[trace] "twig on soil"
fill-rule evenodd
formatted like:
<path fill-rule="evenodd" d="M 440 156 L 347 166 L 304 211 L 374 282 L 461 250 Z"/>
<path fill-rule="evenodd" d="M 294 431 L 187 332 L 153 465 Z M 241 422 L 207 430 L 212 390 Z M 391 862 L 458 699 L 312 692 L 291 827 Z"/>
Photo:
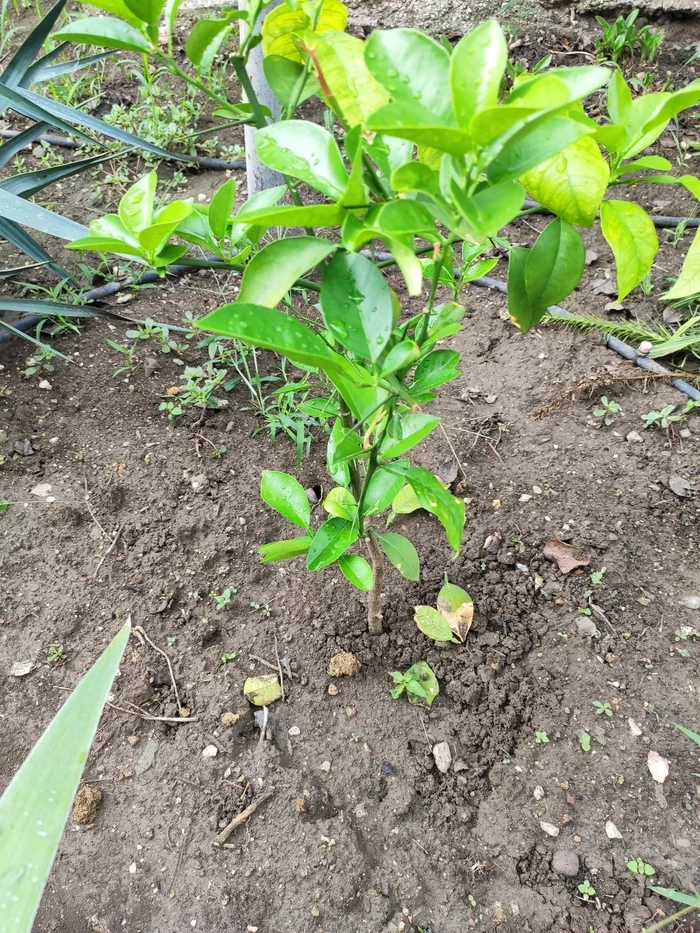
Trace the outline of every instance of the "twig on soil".
<path fill-rule="evenodd" d="M 135 626 L 132 633 L 137 636 L 140 640 L 144 640 L 157 652 L 166 660 L 170 674 L 178 711 L 183 708 L 182 706 L 172 664 L 166 652 L 153 643 L 141 626 Z"/>
<path fill-rule="evenodd" d="M 256 811 L 260 806 L 269 800 L 273 795 L 272 791 L 262 795 L 251 803 L 244 811 L 231 821 L 231 822 L 217 837 L 213 844 L 215 847 L 228 848 L 228 849 L 236 847 L 220 840 L 226 839 L 241 825 L 245 823 Z"/>
<path fill-rule="evenodd" d="M 264 743 L 266 737 L 269 714 L 269 709 L 267 706 L 263 706 L 263 722 L 261 728 L 260 735 L 256 749 L 256 753 Z"/>
<path fill-rule="evenodd" d="M 646 384 L 647 380 L 667 379 L 671 377 L 664 374 L 644 372 L 640 373 L 624 373 L 614 374 L 606 373 L 595 373 L 589 377 L 576 383 L 565 391 L 559 398 L 537 410 L 531 414 L 532 420 L 538 420 L 551 414 L 569 402 L 573 402 L 578 394 L 587 392 L 589 397 L 595 392 L 607 386 L 634 381 L 644 381 L 643 392 L 647 391 Z"/>
<path fill-rule="evenodd" d="M 280 681 L 281 691 L 281 697 L 284 702 L 285 699 L 284 676 L 279 654 L 278 647 L 278 643 L 276 631 L 275 630 L 274 637 L 274 641 L 275 653 Z"/>
<path fill-rule="evenodd" d="M 199 792 L 211 797 L 213 793 L 200 785 L 180 777 L 175 777 L 175 782 L 185 784 L 199 791 Z"/>
<path fill-rule="evenodd" d="M 89 499 L 90 493 L 88 485 L 87 478 L 84 478 L 85 490 L 85 503 L 91 517 L 96 525 L 103 535 L 111 540 L 111 537 L 101 524 L 98 519 L 92 507 Z"/>
<path fill-rule="evenodd" d="M 432 744 L 430 739 L 422 717 L 419 711 L 417 709 L 416 712 L 424 732 L 424 733 L 428 746 L 432 748 Z"/>
<path fill-rule="evenodd" d="M 119 538 L 124 528 L 126 523 L 122 523 L 117 530 L 108 548 L 102 556 L 94 571 L 93 575 L 95 578 L 108 555 L 109 555 L 116 545 Z"/>
<path fill-rule="evenodd" d="M 134 708 L 128 709 L 120 706 L 108 701 L 105 705 L 112 709 L 131 715 L 138 716 L 146 721 L 175 723 L 175 724 L 195 722 L 199 722 L 199 717 L 178 717 L 156 716 L 147 713 L 134 704 L 129 704 Z M 52 685 L 54 689 L 71 692 L 76 688 L 68 687 L 60 685 Z"/>
<path fill-rule="evenodd" d="M 487 441 L 487 445 L 497 458 L 502 465 L 504 465 L 504 462 L 494 446 L 491 441 Z"/>
<path fill-rule="evenodd" d="M 261 795 L 257 798 L 244 810 L 233 819 L 216 837 L 212 844 L 216 847 L 222 847 L 229 848 L 233 846 L 225 846 L 226 841 L 235 830 L 252 816 L 259 807 L 273 796 L 273 792 L 271 791 Z"/>
<path fill-rule="evenodd" d="M 459 471 L 462 475 L 465 482 L 469 480 L 468 479 L 466 472 L 448 435 L 441 421 L 439 423 L 440 429 L 447 443 L 457 465 Z"/>
<path fill-rule="evenodd" d="M 277 664 L 272 663 L 257 655 L 249 653 L 249 658 L 279 673 L 280 669 Z M 300 676 L 295 672 L 289 670 L 286 675 L 291 679 Z"/>

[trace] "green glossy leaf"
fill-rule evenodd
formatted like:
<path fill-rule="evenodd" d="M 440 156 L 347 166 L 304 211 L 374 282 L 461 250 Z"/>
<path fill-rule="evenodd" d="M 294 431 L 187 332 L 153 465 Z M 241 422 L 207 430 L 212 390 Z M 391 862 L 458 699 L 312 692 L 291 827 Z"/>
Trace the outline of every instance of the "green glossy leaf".
<path fill-rule="evenodd" d="M 607 107 L 608 113 L 613 124 L 621 124 L 625 122 L 627 115 L 632 103 L 632 94 L 622 74 L 618 69 L 614 69 L 608 88 L 607 95 Z"/>
<path fill-rule="evenodd" d="M 432 668 L 424 661 L 419 661 L 410 667 L 406 672 L 405 677 L 414 679 L 414 691 L 416 686 L 420 686 L 421 695 L 417 697 L 408 692 L 408 697 L 410 703 L 417 704 L 421 698 L 427 706 L 431 706 L 434 700 L 439 693 L 439 684 Z"/>
<path fill-rule="evenodd" d="M 346 555 L 338 558 L 338 564 L 339 568 L 343 574 L 357 589 L 367 592 L 373 589 L 374 585 L 374 578 L 370 565 L 365 559 L 358 555 Z"/>
<path fill-rule="evenodd" d="M 262 563 L 270 563 L 288 559 L 304 555 L 308 552 L 312 539 L 309 535 L 296 538 L 267 543 L 259 548 L 258 552 L 262 559 Z"/>
<path fill-rule="evenodd" d="M 473 147 L 472 137 L 463 129 L 439 123 L 435 113 L 414 101 L 413 103 L 393 103 L 380 109 L 368 119 L 367 129 L 409 140 L 421 146 L 428 146 L 460 158 Z"/>
<path fill-rule="evenodd" d="M 78 251 L 88 251 L 102 253 L 112 253 L 130 256 L 144 256 L 144 249 L 139 246 L 135 246 L 123 240 L 114 238 L 92 235 L 79 238 L 65 245 L 66 249 Z"/>
<path fill-rule="evenodd" d="M 421 349 L 415 341 L 411 340 L 404 340 L 392 347 L 385 359 L 382 365 L 382 377 L 407 368 L 421 355 Z"/>
<path fill-rule="evenodd" d="M 389 94 L 370 72 L 365 62 L 365 42 L 343 31 L 329 30 L 320 35 L 305 33 L 303 46 L 310 54 L 324 97 L 343 120 L 347 126 L 352 127 L 362 124 L 377 110 L 389 102 Z"/>
<path fill-rule="evenodd" d="M 386 436 L 380 448 L 382 458 L 390 460 L 401 455 L 416 446 L 433 431 L 440 421 L 439 417 L 419 412 L 402 415 L 398 422 L 398 436 Z"/>
<path fill-rule="evenodd" d="M 391 187 L 396 193 L 407 192 L 419 192 L 430 197 L 441 197 L 439 177 L 436 171 L 421 162 L 411 161 L 395 169 L 391 176 Z"/>
<path fill-rule="evenodd" d="M 437 603 L 438 609 L 442 612 L 455 612 L 460 609 L 463 605 L 472 603 L 472 598 L 464 589 L 448 581 L 440 589 L 437 599 Z"/>
<path fill-rule="evenodd" d="M 307 553 L 307 570 L 316 571 L 334 562 L 357 540 L 359 533 L 357 525 L 340 518 L 329 518 L 318 530 Z"/>
<path fill-rule="evenodd" d="M 130 633 L 127 623 L 82 679 L 38 741 L 0 799 L 0 836 L 3 841 L 0 851 L 0 902 L 4 927 L 14 933 L 30 933 L 44 887 L 48 878 L 101 714 Z"/>
<path fill-rule="evenodd" d="M 260 493 L 263 501 L 273 508 L 289 521 L 302 528 L 308 528 L 310 520 L 310 506 L 308 498 L 304 489 L 296 479 L 290 475 L 280 472 L 266 470 L 262 472 Z"/>
<path fill-rule="evenodd" d="M 347 210 L 335 204 L 319 204 L 302 206 L 290 205 L 277 205 L 273 207 L 246 212 L 244 216 L 247 223 L 257 223 L 263 226 L 298 227 L 328 227 L 340 225 L 347 215 Z"/>
<path fill-rule="evenodd" d="M 460 354 L 456 351 L 442 349 L 431 352 L 420 362 L 416 368 L 410 390 L 413 394 L 422 394 L 450 381 L 458 376 L 460 372 L 455 368 L 460 359 Z"/>
<path fill-rule="evenodd" d="M 82 0 L 88 5 L 104 11 L 140 29 L 143 25 L 144 21 L 142 17 L 135 15 L 124 0 L 88 0 Z"/>
<path fill-rule="evenodd" d="M 357 504 L 354 497 L 350 491 L 343 486 L 335 486 L 328 494 L 324 500 L 322 507 L 332 516 L 344 519 L 348 521 L 354 521 L 357 511 Z"/>
<path fill-rule="evenodd" d="M 338 252 L 324 269 L 321 297 L 321 304 L 325 323 L 332 335 L 345 347 L 364 359 L 376 360 L 382 353 L 390 337 L 393 326 L 393 305 L 391 291 L 382 274 L 370 260 L 363 256 L 353 253 Z"/>
<path fill-rule="evenodd" d="M 461 216 L 465 219 L 476 236 L 481 239 L 494 236 L 517 216 L 522 208 L 524 197 L 523 186 L 513 179 L 499 184 L 489 185 L 471 197 L 467 197 L 454 181 L 451 189 L 454 202 Z"/>
<path fill-rule="evenodd" d="M 369 482 L 364 503 L 364 514 L 368 516 L 380 513 L 389 506 L 404 484 L 404 474 L 409 465 L 409 460 L 393 462 L 390 467 L 382 467 L 375 472 Z"/>
<path fill-rule="evenodd" d="M 658 249 L 658 239 L 651 217 L 639 206 L 629 201 L 605 200 L 601 206 L 601 230 L 614 255 L 617 269 L 618 301 L 622 301 L 644 278 L 651 268 Z"/>
<path fill-rule="evenodd" d="M 516 179 L 543 162 L 561 152 L 581 138 L 592 133 L 592 129 L 582 123 L 566 117 L 546 114 L 542 119 L 538 119 L 526 124 L 507 139 L 498 153 L 489 163 L 486 168 L 486 174 L 491 182 Z"/>
<path fill-rule="evenodd" d="M 631 162 L 623 163 L 617 171 L 617 177 L 623 176 L 632 172 L 640 171 L 646 169 L 650 169 L 664 171 L 670 171 L 673 167 L 670 161 L 662 157 L 652 155 L 643 157 L 635 160 Z"/>
<path fill-rule="evenodd" d="M 242 278 L 239 300 L 241 303 L 256 304 L 272 308 L 282 300 L 299 277 L 322 262 L 336 247 L 335 243 L 320 238 L 304 236 L 287 238 L 273 241 L 261 249 L 247 265 Z"/>
<path fill-rule="evenodd" d="M 392 502 L 392 512 L 396 514 L 410 514 L 420 509 L 420 504 L 412 487 L 406 483 Z"/>
<path fill-rule="evenodd" d="M 530 252 L 525 264 L 525 284 L 528 297 L 533 307 L 546 309 L 567 297 L 580 282 L 585 265 L 585 247 L 579 233 L 566 221 L 556 218 L 542 232 Z"/>
<path fill-rule="evenodd" d="M 321 368 L 339 365 L 338 358 L 323 340 L 301 322 L 279 311 L 261 306 L 235 303 L 222 306 L 207 315 L 194 324 L 195 329 L 202 330 L 241 340 L 255 346 L 272 350 L 286 356 L 290 361 Z"/>
<path fill-rule="evenodd" d="M 418 104 L 433 115 L 435 124 L 455 124 L 451 101 L 448 93 L 450 57 L 442 45 L 423 33 L 412 29 L 395 29 L 373 31 L 365 44 L 365 59 L 368 69 L 381 85 L 385 87 L 394 101 L 411 106 Z"/>
<path fill-rule="evenodd" d="M 308 13 L 312 8 L 307 4 L 283 4 L 267 13 L 262 25 L 262 48 L 265 57 L 272 55 L 284 57 L 302 63 L 305 57 L 296 44 L 295 37 L 313 27 L 312 17 Z M 318 34 L 329 30 L 344 30 L 347 24 L 347 9 L 343 3 L 338 0 L 321 0 L 317 18 L 315 30 Z"/>
<path fill-rule="evenodd" d="M 658 894 L 667 898 L 675 902 L 700 909 L 700 894 L 688 894 L 665 888 L 656 886 L 651 886 L 651 890 Z"/>
<path fill-rule="evenodd" d="M 300 179 L 334 200 L 340 200 L 348 186 L 349 178 L 337 142 L 329 132 L 319 125 L 305 121 L 289 120 L 266 127 L 256 132 L 256 141 L 259 159 L 267 166 L 295 178 Z"/>
<path fill-rule="evenodd" d="M 663 300 L 676 300 L 690 297 L 700 294 L 700 230 L 698 230 L 688 251 L 678 278 L 672 287 L 662 296 Z"/>
<path fill-rule="evenodd" d="M 658 111 L 648 120 L 643 129 L 646 135 L 660 127 L 664 128 L 670 120 L 700 101 L 700 79 L 696 79 L 685 87 L 672 92 L 662 104 Z"/>
<path fill-rule="evenodd" d="M 429 638 L 438 642 L 457 642 L 457 641 L 448 622 L 442 614 L 432 607 L 419 605 L 415 607 L 414 619 L 420 631 Z"/>
<path fill-rule="evenodd" d="M 522 176 L 520 180 L 531 196 L 549 210 L 571 224 L 588 227 L 592 226 L 608 186 L 610 178 L 610 169 L 595 140 L 590 137 L 583 137 L 552 158 L 545 161 Z"/>
<path fill-rule="evenodd" d="M 386 557 L 405 579 L 417 582 L 420 578 L 420 564 L 418 555 L 414 546 L 408 539 L 401 535 L 393 533 L 388 533 L 376 536 Z"/>
<path fill-rule="evenodd" d="M 55 34 L 54 38 L 65 40 L 78 44 L 92 45 L 141 53 L 150 53 L 153 49 L 153 44 L 134 26 L 112 17 L 101 17 L 88 17 L 70 22 Z"/>
<path fill-rule="evenodd" d="M 142 21 L 150 25 L 155 25 L 159 20 L 165 5 L 165 0 L 122 0 L 129 10 Z"/>
<path fill-rule="evenodd" d="M 525 274 L 526 262 L 530 254 L 530 250 L 523 247 L 511 247 L 509 253 L 507 287 L 508 311 L 522 332 L 525 333 L 538 323 L 544 315 L 546 308 L 533 308 L 527 294 L 525 282 Z"/>
<path fill-rule="evenodd" d="M 289 108 L 295 100 L 300 104 L 320 91 L 320 86 L 313 74 L 308 74 L 304 77 L 305 69 L 301 63 L 279 55 L 269 55 L 263 59 L 263 67 L 265 76 L 272 91 L 283 107 Z"/>
<path fill-rule="evenodd" d="M 448 542 L 457 555 L 460 550 L 465 520 L 465 506 L 463 501 L 450 494 L 430 471 L 414 466 L 407 471 L 406 478 L 414 490 L 422 508 L 436 516 L 443 526 L 445 530 Z"/>
<path fill-rule="evenodd" d="M 209 225 L 215 237 L 221 239 L 225 237 L 230 224 L 236 196 L 236 184 L 235 179 L 231 178 L 218 188 L 211 200 L 208 212 Z"/>
<path fill-rule="evenodd" d="M 152 223 L 153 209 L 157 183 L 157 176 L 155 171 L 151 171 L 130 187 L 120 200 L 118 211 L 118 216 L 129 233 L 136 234 Z"/>
<path fill-rule="evenodd" d="M 334 422 L 328 441 L 326 459 L 326 463 L 329 474 L 333 480 L 335 482 L 342 486 L 347 487 L 350 482 L 350 476 L 348 464 L 340 460 L 336 460 L 336 454 L 339 444 L 343 441 L 346 431 L 339 417 Z M 358 446 L 362 445 L 358 438 Z M 352 436 L 356 437 L 353 431 Z"/>
<path fill-rule="evenodd" d="M 242 18 L 245 14 L 239 11 L 227 11 L 223 18 L 217 17 L 202 18 L 197 20 L 187 38 L 185 45 L 185 52 L 188 59 L 200 73 L 205 74 L 210 71 L 217 53 L 234 28 L 234 19 Z"/>
<path fill-rule="evenodd" d="M 497 105 L 508 56 L 507 45 L 503 31 L 497 21 L 492 19 L 483 23 L 469 34 L 463 37 L 454 49 L 450 61 L 449 74 L 453 108 L 459 125 L 468 130 L 472 118 L 481 111 Z"/>
<path fill-rule="evenodd" d="M 50 271 L 60 280 L 65 280 L 77 288 L 77 283 L 70 273 L 57 263 L 53 262 L 50 255 L 34 238 L 15 222 L 0 215 L 0 238 L 5 239 L 23 253 Z M 19 203 L 22 204 L 22 199 L 18 199 Z"/>

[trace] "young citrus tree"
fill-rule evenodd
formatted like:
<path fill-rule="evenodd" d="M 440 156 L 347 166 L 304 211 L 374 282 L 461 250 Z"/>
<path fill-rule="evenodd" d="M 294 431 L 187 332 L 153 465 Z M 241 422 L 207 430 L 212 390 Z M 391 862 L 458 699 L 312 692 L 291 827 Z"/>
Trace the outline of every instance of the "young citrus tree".
<path fill-rule="evenodd" d="M 408 580 L 419 578 L 418 555 L 408 538 L 386 531 L 386 514 L 424 508 L 439 520 L 456 555 L 461 548 L 465 507 L 430 471 L 411 464 L 409 452 L 434 431 L 440 419 L 424 409 L 440 387 L 458 376 L 459 354 L 441 344 L 460 330 L 465 309 L 455 301 L 439 303 L 439 285 L 450 285 L 456 298 L 462 284 L 488 271 L 497 260 L 482 257 L 497 235 L 520 215 L 527 191 L 555 215 L 531 248 L 510 247 L 508 261 L 508 305 L 513 320 L 523 332 L 538 324 L 548 307 L 566 298 L 582 279 L 585 248 L 577 227 L 590 227 L 598 216 L 616 262 L 620 298 L 638 285 L 650 270 L 659 245 L 652 221 L 635 202 L 605 198 L 610 187 L 644 181 L 683 184 L 697 195 L 700 182 L 690 176 L 672 177 L 667 160 L 640 156 L 675 115 L 700 100 L 700 81 L 674 93 L 650 94 L 634 99 L 622 78 L 601 67 L 560 68 L 519 77 L 508 94 L 502 91 L 508 48 L 499 24 L 489 20 L 450 48 L 413 29 L 375 31 L 366 42 L 345 33 L 346 10 L 338 0 L 290 0 L 267 15 L 262 32 L 266 74 L 287 118 L 271 125 L 260 116 L 255 140 L 261 161 L 284 175 L 295 204 L 279 204 L 284 187 L 255 196 L 233 217 L 234 184 L 228 181 L 209 206 L 176 207 L 168 216 L 119 210 L 126 251 L 156 266 L 173 238 L 204 246 L 214 241 L 217 263 L 244 269 L 238 298 L 199 320 L 198 328 L 281 354 L 301 369 L 322 371 L 333 391 L 320 403 L 333 417 L 326 462 L 334 485 L 322 505 L 328 517 L 315 529 L 304 490 L 292 476 L 270 471 L 263 473 L 261 496 L 302 533 L 260 547 L 264 562 L 303 557 L 312 573 L 336 563 L 353 585 L 368 592 L 369 631 L 382 632 L 380 591 L 386 558 Z M 422 297 L 422 311 L 407 317 L 373 253 L 376 242 L 389 249 L 410 297 Z M 700 290 L 700 251 L 694 245 L 670 297 Z M 582 102 L 609 83 L 607 123 L 600 125 L 587 116 Z M 300 103 L 315 93 L 327 107 L 325 126 L 294 117 Z M 303 285 L 319 294 L 314 309 L 285 300 L 296 282 L 313 272 Z M 264 242 L 268 228 L 304 229 L 305 233 Z M 97 237 L 122 229 L 105 218 L 90 230 Z M 106 248 L 84 237 L 73 248 Z"/>

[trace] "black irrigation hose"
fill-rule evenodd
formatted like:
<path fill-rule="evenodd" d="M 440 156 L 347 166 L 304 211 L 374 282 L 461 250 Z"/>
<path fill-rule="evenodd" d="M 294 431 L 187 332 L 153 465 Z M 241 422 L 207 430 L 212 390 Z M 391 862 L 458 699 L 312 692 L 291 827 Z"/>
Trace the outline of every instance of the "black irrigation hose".
<path fill-rule="evenodd" d="M 692 228 L 700 227 L 700 217 L 677 217 L 661 215 L 650 215 L 655 227 L 660 228 L 675 228 L 682 223 L 687 227 Z M 523 209 L 531 213 L 551 214 L 551 211 L 532 199 L 526 198 L 523 205 Z"/>
<path fill-rule="evenodd" d="M 228 161 L 223 159 L 201 156 L 173 155 L 172 160 L 180 162 L 182 161 L 203 168 L 217 171 L 245 169 L 245 162 L 241 160 Z M 69 138 L 48 134 L 41 134 L 34 142 L 45 142 L 50 145 L 66 148 L 76 149 L 84 144 Z M 0 138 L 13 139 L 20 135 L 19 131 L 7 130 L 0 130 Z"/>

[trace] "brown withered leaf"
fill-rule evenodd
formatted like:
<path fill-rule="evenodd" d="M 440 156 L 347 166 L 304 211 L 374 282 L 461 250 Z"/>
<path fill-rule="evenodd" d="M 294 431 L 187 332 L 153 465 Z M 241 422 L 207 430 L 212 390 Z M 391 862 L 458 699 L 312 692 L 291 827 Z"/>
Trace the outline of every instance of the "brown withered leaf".
<path fill-rule="evenodd" d="M 439 611 L 448 623 L 450 628 L 460 641 L 464 642 L 469 632 L 473 622 L 474 614 L 474 604 L 468 596 L 465 601 L 455 605 L 455 600 L 451 600 L 443 595 L 439 595 L 437 601 L 437 607 Z M 459 588 L 453 587 L 456 591 Z"/>
<path fill-rule="evenodd" d="M 573 545 L 567 544 L 557 539 L 551 539 L 544 544 L 543 554 L 546 559 L 557 564 L 558 568 L 563 574 L 567 574 L 576 568 L 590 564 L 589 558 L 581 557 L 579 548 Z"/>

